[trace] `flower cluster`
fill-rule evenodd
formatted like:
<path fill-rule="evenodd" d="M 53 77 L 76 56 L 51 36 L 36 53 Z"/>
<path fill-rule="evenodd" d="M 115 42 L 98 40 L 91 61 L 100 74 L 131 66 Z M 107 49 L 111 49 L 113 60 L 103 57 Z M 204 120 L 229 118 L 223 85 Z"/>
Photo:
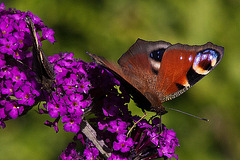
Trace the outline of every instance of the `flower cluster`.
<path fill-rule="evenodd" d="M 63 131 L 77 133 L 73 141 L 80 142 L 85 149 L 81 152 L 76 151 L 78 147 L 75 142 L 70 143 L 65 151 L 61 154 L 59 158 L 64 159 L 101 159 L 108 158 L 109 160 L 146 159 L 152 159 L 161 157 L 168 158 L 178 158 L 175 154 L 175 147 L 179 146 L 178 141 L 173 131 L 168 129 L 161 123 L 159 117 L 149 121 L 142 119 L 130 133 L 128 133 L 129 128 L 141 118 L 133 115 L 128 109 L 130 97 L 121 84 L 110 72 L 94 63 L 89 63 L 73 58 L 73 53 L 60 53 L 49 58 L 49 63 L 53 66 L 56 77 L 50 92 L 45 90 L 42 83 L 38 81 L 37 76 L 40 73 L 35 73 L 32 68 L 33 63 L 32 46 L 32 38 L 27 24 L 25 20 L 26 16 L 31 18 L 37 31 L 37 36 L 39 43 L 44 40 L 55 42 L 53 29 L 48 29 L 38 17 L 30 12 L 25 13 L 14 9 L 5 10 L 3 2 L 0 6 L 0 127 L 5 128 L 5 121 L 11 119 L 16 119 L 17 117 L 27 113 L 36 104 L 43 102 L 43 107 L 39 108 L 39 114 L 49 114 L 50 118 L 55 118 L 54 122 L 46 121 L 45 125 L 53 127 L 57 133 L 59 131 L 58 124 L 60 121 L 64 124 Z M 91 124 L 97 134 L 96 141 L 100 140 L 104 142 L 106 148 L 112 152 L 106 157 L 102 156 L 99 149 L 81 129 L 83 117 Z"/>
<path fill-rule="evenodd" d="M 47 113 L 53 118 L 57 119 L 53 122 L 46 121 L 46 125 L 56 128 L 55 129 L 57 133 L 58 131 L 57 123 L 61 116 L 62 123 L 64 123 L 64 131 L 69 132 L 78 133 L 80 129 L 80 125 L 84 111 L 90 109 L 88 108 L 91 103 L 91 98 L 88 93 L 90 88 L 90 83 L 86 77 L 87 75 L 84 69 L 83 69 L 87 63 L 81 60 L 77 60 L 73 58 L 73 53 L 61 53 L 50 58 L 49 56 L 50 63 L 54 64 L 54 68 L 56 75 L 56 79 L 54 84 L 55 90 L 49 95 L 45 94 L 46 103 L 43 104 L 45 109 L 41 109 L 39 113 Z"/>
<path fill-rule="evenodd" d="M 17 118 L 19 116 L 24 114 L 36 104 L 40 101 L 39 100 L 41 85 L 37 83 L 35 76 L 36 75 L 31 69 L 32 54 L 29 50 L 32 44 L 32 42 L 29 30 L 25 21 L 25 17 L 27 16 L 31 17 L 33 21 L 36 25 L 36 30 L 42 30 L 42 40 L 46 39 L 54 43 L 53 30 L 47 28 L 38 17 L 34 15 L 30 12 L 25 13 L 15 9 L 11 9 L 5 10 L 5 7 L 3 3 L 1 3 L 0 8 L 0 127 L 5 128 L 5 125 L 4 121 Z"/>
<path fill-rule="evenodd" d="M 46 39 L 53 43 L 55 40 L 53 36 L 54 33 L 52 29 L 48 29 L 37 16 L 34 15 L 30 12 L 25 13 L 14 9 L 5 10 L 2 2 L 1 6 L 0 31 L 0 53 L 1 61 L 0 59 L 1 93 L 1 97 L 0 101 L 1 109 L 0 120 L 2 128 L 6 127 L 4 121 L 10 119 L 14 119 L 26 112 L 36 104 L 41 101 L 47 101 L 43 105 L 45 109 L 40 109 L 40 113 L 47 113 L 53 118 L 58 118 L 53 122 L 46 121 L 45 124 L 54 127 L 57 132 L 58 130 L 57 123 L 60 117 L 62 117 L 62 123 L 64 123 L 64 130 L 76 133 L 80 130 L 79 126 L 81 122 L 81 117 L 85 109 L 90 105 L 91 101 L 87 91 L 90 89 L 90 83 L 86 78 L 86 73 L 83 68 L 86 62 L 74 59 L 72 53 L 61 53 L 52 57 L 49 57 L 49 62 L 54 66 L 54 70 L 56 74 L 56 77 L 54 85 L 55 90 L 48 94 L 43 90 L 42 84 L 37 82 L 36 73 L 31 69 L 32 65 L 32 52 L 30 51 L 32 44 L 32 40 L 29 29 L 25 20 L 26 16 L 31 18 L 37 31 L 42 31 L 42 37 L 37 32 L 38 41 L 40 42 Z"/>
<path fill-rule="evenodd" d="M 48 113 L 52 118 L 57 118 L 58 121 L 61 116 L 62 123 L 64 123 L 64 130 L 68 132 L 78 133 L 80 129 L 80 125 L 84 111 L 88 110 L 91 103 L 91 98 L 88 93 L 90 88 L 90 82 L 88 81 L 86 71 L 83 69 L 86 67 L 87 63 L 81 60 L 77 60 L 73 58 L 73 53 L 61 53 L 50 58 L 49 56 L 50 63 L 54 64 L 55 73 L 56 73 L 55 87 L 55 91 L 52 91 L 46 101 L 43 105 L 45 109 L 40 112 L 44 113 Z M 52 122 L 48 121 L 44 124 L 54 127 L 57 132 L 58 130 L 56 121 Z"/>

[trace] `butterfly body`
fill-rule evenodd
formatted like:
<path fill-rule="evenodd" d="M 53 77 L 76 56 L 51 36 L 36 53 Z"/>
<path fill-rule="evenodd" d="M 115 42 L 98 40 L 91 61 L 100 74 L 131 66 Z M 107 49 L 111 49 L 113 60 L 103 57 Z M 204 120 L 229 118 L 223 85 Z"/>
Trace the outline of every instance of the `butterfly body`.
<path fill-rule="evenodd" d="M 97 56 L 89 53 L 93 60 L 104 67 L 115 75 L 125 87 L 126 89 L 140 108 L 151 111 L 157 112 L 159 114 L 167 113 L 162 105 L 163 102 L 167 101 L 179 96 L 187 90 L 216 67 L 222 58 L 223 54 L 223 47 L 217 46 L 209 42 L 206 45 L 192 46 L 180 44 L 173 44 L 163 41 L 146 41 L 138 39 L 118 61 L 118 65 L 108 61 L 102 57 Z"/>

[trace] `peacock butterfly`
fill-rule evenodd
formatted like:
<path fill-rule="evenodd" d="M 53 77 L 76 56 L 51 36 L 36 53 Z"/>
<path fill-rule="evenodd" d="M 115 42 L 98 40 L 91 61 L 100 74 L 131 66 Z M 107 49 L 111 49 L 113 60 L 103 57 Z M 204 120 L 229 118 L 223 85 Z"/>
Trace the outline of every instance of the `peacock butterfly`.
<path fill-rule="evenodd" d="M 119 66 L 114 63 L 110 62 L 103 58 L 90 53 L 88 53 L 94 61 L 104 67 L 116 76 L 115 77 L 125 86 L 125 88 L 132 97 L 132 99 L 136 102 L 137 106 L 145 110 L 153 111 L 160 115 L 164 114 L 167 112 L 162 105 L 162 103 L 177 97 L 183 93 L 205 76 L 218 65 L 222 58 L 224 53 L 224 48 L 213 44 L 209 42 L 203 45 L 192 45 L 194 46 L 179 44 L 173 44 L 163 41 L 146 41 L 139 38 L 130 48 L 118 61 Z"/>
<path fill-rule="evenodd" d="M 31 18 L 28 15 L 25 20 L 27 24 L 31 34 L 33 46 L 32 52 L 33 54 L 32 69 L 36 74 L 37 72 L 37 76 L 36 78 L 39 83 L 42 84 L 43 89 L 47 91 L 49 93 L 55 89 L 53 89 L 53 85 L 55 78 L 55 73 L 53 67 L 53 66 L 48 60 L 48 59 L 43 51 L 40 46 L 38 41 L 37 36 L 34 25 Z"/>

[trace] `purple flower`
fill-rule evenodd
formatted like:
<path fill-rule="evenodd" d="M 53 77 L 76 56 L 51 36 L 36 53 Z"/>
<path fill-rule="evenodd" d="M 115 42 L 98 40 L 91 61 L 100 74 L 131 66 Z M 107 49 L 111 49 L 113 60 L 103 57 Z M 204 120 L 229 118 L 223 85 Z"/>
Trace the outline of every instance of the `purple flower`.
<path fill-rule="evenodd" d="M 101 130 L 105 129 L 108 125 L 106 121 L 99 121 L 98 124 L 98 129 Z"/>
<path fill-rule="evenodd" d="M 0 12 L 5 10 L 5 6 L 4 3 L 1 3 L 0 8 Z"/>
<path fill-rule="evenodd" d="M 12 71 L 13 75 L 12 77 L 12 81 L 19 85 L 22 85 L 24 81 L 28 80 L 27 79 L 26 74 L 24 72 L 20 72 L 18 68 L 17 67 L 13 67 Z"/>
<path fill-rule="evenodd" d="M 83 155 L 86 157 L 86 160 L 92 160 L 96 159 L 96 158 L 99 154 L 99 152 L 97 148 L 93 147 L 87 147 L 84 151 Z"/>
<path fill-rule="evenodd" d="M 112 121 L 109 122 L 109 128 L 108 126 L 107 130 L 113 133 L 123 134 L 127 132 L 127 123 L 123 121 L 122 121 L 119 119 Z"/>
<path fill-rule="evenodd" d="M 12 73 L 11 72 L 12 68 L 8 67 L 6 67 L 0 70 L 0 78 L 11 79 L 12 77 Z"/>
<path fill-rule="evenodd" d="M 108 160 L 127 160 L 127 158 L 122 155 L 117 155 L 119 154 L 112 153 L 110 157 L 109 156 Z"/>
<path fill-rule="evenodd" d="M 0 108 L 0 119 L 3 119 L 7 116 L 5 112 L 5 108 Z M 1 127 L 0 126 L 0 128 L 1 128 Z"/>
<path fill-rule="evenodd" d="M 69 103 L 68 112 L 73 114 L 73 113 L 77 115 L 81 115 L 80 116 L 84 113 L 83 112 L 81 105 L 85 103 L 82 103 L 83 97 L 82 95 L 77 94 L 73 94 L 69 96 L 69 101 L 66 103 Z"/>
<path fill-rule="evenodd" d="M 75 150 L 77 149 L 73 149 L 76 147 L 76 143 L 70 143 L 64 152 L 62 152 L 62 154 L 60 156 L 61 159 L 64 160 L 78 160 L 82 159 L 82 155 L 81 157 L 80 154 Z"/>
<path fill-rule="evenodd" d="M 19 102 L 21 104 L 29 105 L 30 106 L 34 104 L 35 100 L 34 98 L 39 95 L 39 92 L 33 89 L 30 83 L 28 82 L 26 82 L 25 85 L 24 84 L 21 88 L 21 90 L 16 91 L 15 95 L 16 97 L 16 98 L 20 99 Z"/>
<path fill-rule="evenodd" d="M 132 138 L 128 137 L 130 138 L 126 138 L 126 135 L 122 134 L 120 134 L 116 137 L 118 141 L 119 142 L 114 141 L 113 144 L 113 149 L 117 151 L 117 150 L 121 150 L 121 152 L 128 152 L 133 145 L 134 144 Z"/>
<path fill-rule="evenodd" d="M 64 91 L 65 89 L 66 94 L 71 94 L 76 91 L 76 85 L 80 85 L 79 84 L 77 80 L 78 78 L 75 74 L 71 74 L 69 78 L 65 78 L 66 75 L 65 74 L 69 73 L 66 69 L 65 71 L 66 71 L 68 72 L 63 73 L 61 78 L 60 77 L 59 75 L 58 78 L 59 79 L 60 79 L 59 83 L 62 83 L 63 87 Z"/>
<path fill-rule="evenodd" d="M 49 114 L 52 118 L 56 118 L 60 115 L 61 117 L 67 114 L 67 107 L 65 106 L 64 99 L 61 98 L 56 95 L 53 94 L 52 101 L 47 102 L 47 104 L 44 104 L 45 107 L 49 113 Z"/>
<path fill-rule="evenodd" d="M 52 43 L 56 42 L 55 41 L 54 37 L 53 36 L 55 32 L 51 29 L 46 28 L 42 28 L 43 33 L 42 31 L 43 38 L 48 40 Z"/>
<path fill-rule="evenodd" d="M 18 32 L 14 32 L 13 35 L 16 39 L 17 40 L 17 44 L 19 49 L 23 48 L 25 44 L 24 43 L 24 34 L 25 36 L 24 32 L 20 32 L 22 31 Z"/>
<path fill-rule="evenodd" d="M 0 124 L 0 129 L 3 128 L 3 130 L 6 126 L 6 125 L 1 119 Z"/>
<path fill-rule="evenodd" d="M 20 36 L 23 36 L 22 33 L 23 32 L 25 36 L 25 33 L 29 31 L 29 30 L 28 26 L 27 26 L 25 21 L 21 18 L 19 18 L 19 20 L 14 27 L 18 32 L 15 33 L 20 33 Z M 27 39 L 23 39 L 23 42 L 27 44 L 28 47 L 28 43 L 25 42 L 29 41 Z"/>
<path fill-rule="evenodd" d="M 65 123 L 64 126 L 63 125 L 65 131 L 68 132 L 78 133 L 80 129 L 79 123 L 80 124 L 82 119 L 81 118 L 80 116 L 70 115 L 66 115 L 68 116 L 63 116 L 62 119 L 62 123 Z"/>
<path fill-rule="evenodd" d="M 57 134 L 59 130 L 59 129 L 57 125 L 60 117 L 59 117 L 53 122 L 49 122 L 51 121 L 46 120 L 44 124 L 47 126 L 52 127 L 53 127 Z"/>
<path fill-rule="evenodd" d="M 6 95 L 8 97 L 12 95 L 13 95 L 13 90 L 14 92 L 13 86 L 13 82 L 10 80 L 8 80 L 4 82 L 4 85 L 1 89 L 1 93 Z"/>
<path fill-rule="evenodd" d="M 18 116 L 22 114 L 24 110 L 23 106 L 19 106 L 16 102 L 17 101 L 10 101 L 12 102 L 7 101 L 5 105 L 6 105 L 6 109 L 5 109 L 8 113 L 12 119 L 16 119 Z"/>
<path fill-rule="evenodd" d="M 2 46 L 0 48 L 0 52 L 2 53 L 6 53 L 10 55 L 13 55 L 14 53 L 14 49 L 15 51 L 18 47 L 17 41 L 15 37 L 11 36 L 7 37 L 9 38 L 0 38 L 0 43 Z"/>
<path fill-rule="evenodd" d="M 13 27 L 12 24 L 7 23 L 4 19 L 3 21 L 0 22 L 0 30 L 2 34 L 3 37 L 7 37 L 12 35 L 11 31 L 12 32 L 13 31 Z"/>
<path fill-rule="evenodd" d="M 89 81 L 85 80 L 82 80 L 79 84 L 77 91 L 77 92 L 81 93 L 88 94 L 88 92 L 90 89 L 90 85 L 91 85 Z"/>
<path fill-rule="evenodd" d="M 176 145 L 178 147 L 180 146 L 178 140 L 175 135 L 176 135 L 176 133 L 172 131 L 174 130 L 168 130 L 164 125 L 164 129 L 162 133 L 160 134 L 161 138 L 160 142 L 159 145 L 160 143 L 160 148 L 158 149 L 159 153 L 159 156 L 164 156 L 162 155 L 166 156 L 171 159 L 173 157 L 177 159 L 179 158 L 177 157 L 179 156 L 175 155 L 174 156 L 175 150 Z"/>
<path fill-rule="evenodd" d="M 5 67 L 6 61 L 2 59 L 0 59 L 0 68 Z"/>

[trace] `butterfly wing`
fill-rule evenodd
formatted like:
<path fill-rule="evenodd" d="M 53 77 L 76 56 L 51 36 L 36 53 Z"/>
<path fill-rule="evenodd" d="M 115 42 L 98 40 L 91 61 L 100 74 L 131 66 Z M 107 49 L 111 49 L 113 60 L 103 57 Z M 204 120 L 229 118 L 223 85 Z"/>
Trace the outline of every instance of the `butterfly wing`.
<path fill-rule="evenodd" d="M 221 60 L 223 55 L 223 48 L 210 43 L 200 46 L 191 46 L 179 44 L 173 45 L 167 42 L 161 41 L 146 41 L 138 39 L 122 57 L 118 61 L 119 66 L 95 55 L 89 54 L 95 61 L 97 63 L 105 67 L 117 77 L 125 86 L 128 91 L 133 97 L 138 106 L 144 109 L 154 111 L 160 114 L 164 114 L 165 111 L 161 104 L 163 102 L 174 98 L 183 93 L 217 66 Z"/>
<path fill-rule="evenodd" d="M 41 48 L 37 38 L 37 36 L 34 25 L 31 18 L 30 17 L 26 17 L 26 21 L 32 37 L 33 45 L 32 54 L 33 52 L 33 57 L 32 68 L 35 73 L 37 73 L 37 81 L 42 84 L 43 88 L 49 92 L 50 93 L 53 89 L 53 84 L 55 77 L 55 73 L 52 64 L 49 63 L 48 59 Z"/>
<path fill-rule="evenodd" d="M 149 110 L 153 110 L 159 113 L 161 112 L 164 113 L 165 111 L 161 105 L 162 102 L 160 100 L 156 92 L 157 86 L 156 87 L 158 75 L 157 73 L 161 65 L 161 61 L 156 61 L 157 58 L 161 59 L 163 51 L 165 51 L 171 44 L 167 42 L 163 41 L 145 41 L 141 39 L 138 39 L 129 49 L 126 53 L 122 55 L 118 62 L 124 74 L 132 86 L 138 90 L 151 104 L 151 109 Z M 151 58 L 151 53 L 153 52 L 157 52 L 157 53 L 156 57 Z M 143 104 L 142 108 L 144 108 L 145 109 L 147 105 Z M 140 99 L 135 100 L 138 102 L 139 100 Z"/>
<path fill-rule="evenodd" d="M 139 90 L 142 94 L 149 92 L 151 92 L 155 90 L 155 86 L 157 78 L 157 76 L 153 71 L 152 67 L 157 64 L 149 60 L 149 54 L 154 50 L 157 48 L 164 48 L 164 49 L 171 45 L 172 44 L 162 41 L 153 42 L 149 42 L 139 39 L 129 48 L 129 49 L 126 53 L 122 55 L 118 62 L 124 74 L 133 86 Z M 160 66 L 155 66 L 156 67 L 158 68 Z"/>
<path fill-rule="evenodd" d="M 199 46 L 193 46 L 178 44 L 173 45 L 166 49 L 163 55 L 162 60 L 161 67 L 159 71 L 156 85 L 157 87 L 157 92 L 159 99 L 163 102 L 174 98 L 182 94 L 197 82 L 205 76 L 218 65 L 222 58 L 224 50 L 223 47 L 217 46 L 209 42 L 207 44 Z"/>

